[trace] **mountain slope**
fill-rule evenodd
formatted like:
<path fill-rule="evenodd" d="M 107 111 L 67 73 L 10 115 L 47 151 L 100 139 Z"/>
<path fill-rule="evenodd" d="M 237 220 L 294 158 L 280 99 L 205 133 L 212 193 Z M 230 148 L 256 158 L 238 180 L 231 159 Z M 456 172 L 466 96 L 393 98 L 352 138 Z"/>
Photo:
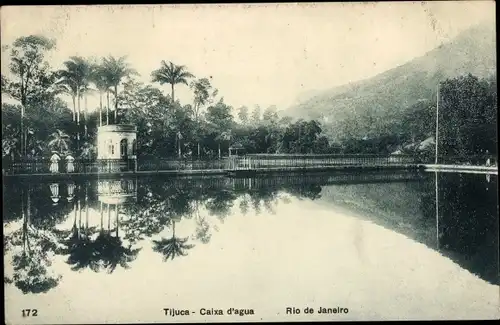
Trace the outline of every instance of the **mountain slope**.
<path fill-rule="evenodd" d="M 389 131 L 392 120 L 397 119 L 413 105 L 419 101 L 435 101 L 436 87 L 439 81 L 465 74 L 470 73 L 479 77 L 487 77 L 495 73 L 496 69 L 495 38 L 495 32 L 492 26 L 478 25 L 463 32 L 450 42 L 432 50 L 424 55 L 396 68 L 387 71 L 372 78 L 324 91 L 292 107 L 287 111 L 293 116 L 298 117 L 319 119 L 328 137 L 334 141 L 347 137 L 361 138 L 365 136 L 376 136 Z"/>

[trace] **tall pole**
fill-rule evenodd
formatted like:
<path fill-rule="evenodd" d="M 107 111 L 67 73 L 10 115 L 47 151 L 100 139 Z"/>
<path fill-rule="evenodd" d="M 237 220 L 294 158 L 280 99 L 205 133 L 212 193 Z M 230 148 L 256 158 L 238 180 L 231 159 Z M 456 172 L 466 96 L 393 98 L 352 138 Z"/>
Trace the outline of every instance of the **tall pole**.
<path fill-rule="evenodd" d="M 439 196 L 438 191 L 439 187 L 438 182 L 438 172 L 435 172 L 435 191 L 436 217 L 436 237 L 437 249 L 441 248 L 440 247 L 439 238 L 440 240 L 439 231 Z"/>
<path fill-rule="evenodd" d="M 20 144 L 21 146 L 20 154 L 23 158 L 25 154 L 25 150 L 24 148 L 25 144 L 24 129 L 24 105 L 22 105 L 21 108 L 21 133 L 20 131 L 21 140 Z"/>
<path fill-rule="evenodd" d="M 435 163 L 437 166 L 438 162 L 438 145 L 439 127 L 438 129 L 439 121 L 439 83 L 438 81 L 437 90 L 437 94 L 436 113 L 436 122 L 435 141 Z"/>

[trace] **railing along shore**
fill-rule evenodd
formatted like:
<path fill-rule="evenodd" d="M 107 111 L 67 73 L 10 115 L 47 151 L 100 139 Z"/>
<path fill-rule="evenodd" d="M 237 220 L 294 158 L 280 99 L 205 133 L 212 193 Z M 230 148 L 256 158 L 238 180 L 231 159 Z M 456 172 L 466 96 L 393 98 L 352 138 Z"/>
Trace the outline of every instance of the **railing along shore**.
<path fill-rule="evenodd" d="M 417 164 L 418 160 L 415 157 L 407 155 L 389 155 L 385 156 L 377 155 L 358 155 L 354 154 L 340 155 L 303 155 L 305 154 L 289 155 L 252 154 L 240 157 L 230 160 L 230 170 L 249 169 L 276 168 L 288 169 L 289 168 L 312 167 L 356 166 L 387 166 L 394 165 Z"/>
<path fill-rule="evenodd" d="M 152 158 L 124 159 L 102 159 L 98 160 L 80 159 L 75 159 L 69 162 L 64 160 L 54 162 L 47 158 L 2 159 L 2 175 L 57 174 L 75 174 L 120 173 L 124 172 L 133 173 L 142 173 L 163 171 L 167 172 L 200 171 L 227 171 L 250 170 L 277 170 L 286 171 L 300 168 L 309 169 L 321 168 L 330 169 L 355 167 L 414 166 L 426 164 L 434 164 L 434 161 L 426 161 L 410 155 L 378 155 L 356 154 L 333 155 L 277 154 L 246 154 L 248 155 L 205 159 Z M 491 155 L 480 155 L 468 157 L 441 157 L 439 163 L 448 165 L 452 163 L 456 165 L 471 166 L 496 166 L 497 158 Z"/>

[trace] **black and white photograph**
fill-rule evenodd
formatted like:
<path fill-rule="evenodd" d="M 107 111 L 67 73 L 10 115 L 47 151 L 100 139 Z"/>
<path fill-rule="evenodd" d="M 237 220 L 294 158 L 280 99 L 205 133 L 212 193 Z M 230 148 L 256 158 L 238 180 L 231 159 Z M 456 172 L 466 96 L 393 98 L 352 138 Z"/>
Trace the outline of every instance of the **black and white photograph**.
<path fill-rule="evenodd" d="M 40 324 L 101 324 L 423 320 L 492 320 L 500 318 L 496 25 L 494 1 L 363 2 L 2 6 L 0 10 L 4 287 L 5 324 L 11 325 Z"/>

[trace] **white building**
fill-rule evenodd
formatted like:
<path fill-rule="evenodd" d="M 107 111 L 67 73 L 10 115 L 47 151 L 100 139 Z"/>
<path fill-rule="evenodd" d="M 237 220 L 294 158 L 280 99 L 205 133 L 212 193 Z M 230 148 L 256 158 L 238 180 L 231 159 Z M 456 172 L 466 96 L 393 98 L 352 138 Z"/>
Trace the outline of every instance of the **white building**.
<path fill-rule="evenodd" d="M 123 124 L 117 124 L 115 125 L 107 125 L 98 127 L 97 140 L 97 159 L 131 159 L 135 160 L 137 156 L 136 149 L 136 138 L 137 130 L 135 126 Z"/>

